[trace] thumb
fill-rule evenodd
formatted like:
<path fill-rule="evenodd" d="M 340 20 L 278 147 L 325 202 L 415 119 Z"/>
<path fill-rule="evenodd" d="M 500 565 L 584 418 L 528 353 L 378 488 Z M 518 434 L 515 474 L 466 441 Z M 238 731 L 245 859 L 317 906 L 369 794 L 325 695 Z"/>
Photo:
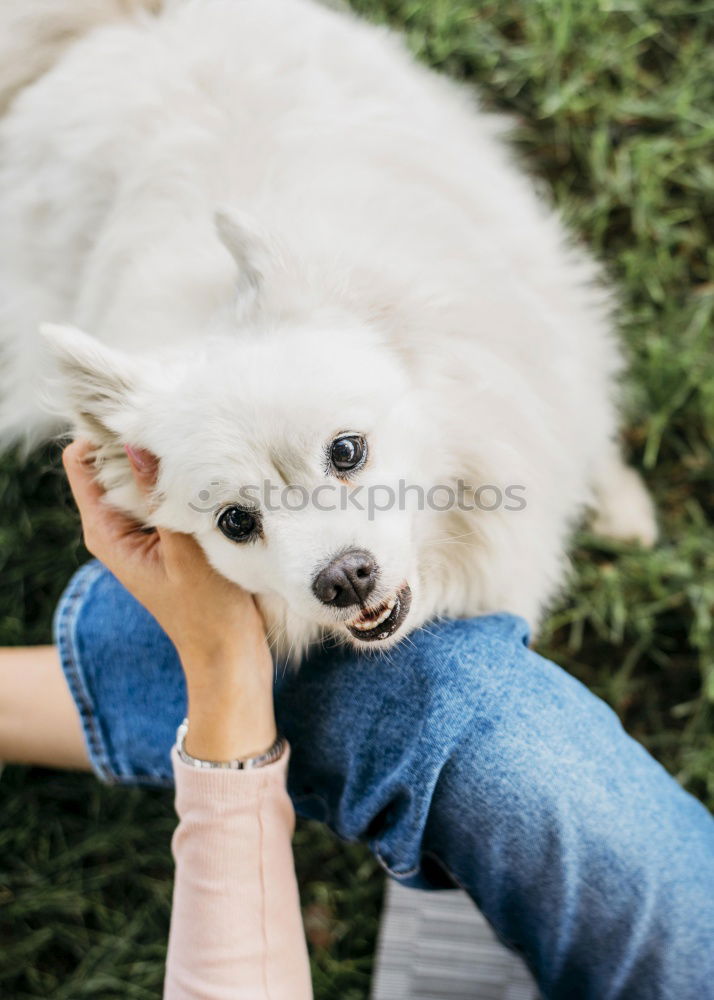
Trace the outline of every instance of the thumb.
<path fill-rule="evenodd" d="M 203 551 L 194 537 L 184 533 L 170 531 L 163 529 L 158 529 L 164 561 L 167 569 L 171 572 L 181 574 L 193 574 L 194 581 L 198 579 L 200 571 L 212 572 L 207 562 Z"/>
<path fill-rule="evenodd" d="M 158 468 L 158 459 L 150 451 L 125 444 L 124 449 L 130 464 L 135 481 L 139 489 L 143 494 L 148 495 L 155 484 Z"/>

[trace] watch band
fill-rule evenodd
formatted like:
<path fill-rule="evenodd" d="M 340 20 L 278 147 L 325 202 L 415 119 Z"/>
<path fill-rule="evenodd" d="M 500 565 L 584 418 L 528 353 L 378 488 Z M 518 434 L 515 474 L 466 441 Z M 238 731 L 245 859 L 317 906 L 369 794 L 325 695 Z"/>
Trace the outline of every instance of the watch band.
<path fill-rule="evenodd" d="M 188 719 L 184 719 L 177 731 L 176 744 L 178 755 L 183 762 L 195 768 L 202 769 L 220 769 L 243 770 L 260 768 L 275 762 L 282 757 L 285 747 L 285 739 L 279 734 L 269 749 L 263 753 L 254 757 L 224 761 L 216 761 L 204 760 L 192 756 L 185 750 L 185 741 L 188 730 Z"/>

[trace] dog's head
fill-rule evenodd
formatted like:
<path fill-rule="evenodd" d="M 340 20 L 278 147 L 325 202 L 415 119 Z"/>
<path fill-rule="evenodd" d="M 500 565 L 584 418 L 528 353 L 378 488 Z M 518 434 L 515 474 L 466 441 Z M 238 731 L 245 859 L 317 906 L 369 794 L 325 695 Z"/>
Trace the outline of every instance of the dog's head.
<path fill-rule="evenodd" d="M 384 648 L 407 631 L 419 597 L 415 504 L 405 485 L 422 483 L 430 420 L 419 405 L 402 365 L 371 326 L 327 315 L 307 326 L 276 326 L 207 340 L 200 346 L 159 357 L 119 353 L 81 332 L 64 327 L 44 328 L 60 363 L 61 379 L 77 431 L 96 445 L 98 475 L 112 503 L 148 523 L 195 535 L 216 570 L 261 597 L 270 624 L 288 635 L 276 637 L 280 645 L 304 645 L 325 628 L 363 648 Z M 151 510 L 135 488 L 123 444 L 150 450 L 160 461 Z"/>

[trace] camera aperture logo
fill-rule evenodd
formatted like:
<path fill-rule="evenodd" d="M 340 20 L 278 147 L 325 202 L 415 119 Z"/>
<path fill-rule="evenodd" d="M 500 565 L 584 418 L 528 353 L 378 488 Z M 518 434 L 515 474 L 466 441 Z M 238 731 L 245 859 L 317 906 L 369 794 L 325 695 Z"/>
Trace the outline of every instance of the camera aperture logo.
<path fill-rule="evenodd" d="M 202 513 L 212 513 L 219 509 L 220 505 L 215 498 L 215 491 L 223 485 L 220 481 L 211 481 L 208 486 L 200 489 L 193 498 L 189 501 L 188 506 L 195 511 Z"/>

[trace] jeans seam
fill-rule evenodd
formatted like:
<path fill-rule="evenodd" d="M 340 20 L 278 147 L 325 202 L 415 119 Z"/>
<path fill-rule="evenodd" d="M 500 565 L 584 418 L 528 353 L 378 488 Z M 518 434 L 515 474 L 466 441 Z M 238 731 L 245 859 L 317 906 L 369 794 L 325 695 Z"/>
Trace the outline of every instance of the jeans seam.
<path fill-rule="evenodd" d="M 162 772 L 153 770 L 127 773 L 114 762 L 108 746 L 102 735 L 86 675 L 81 666 L 81 660 L 77 650 L 75 630 L 82 607 L 96 582 L 109 571 L 96 560 L 90 560 L 77 571 L 60 600 L 55 614 L 54 635 L 64 674 L 78 710 L 90 764 L 97 777 L 107 785 L 127 785 L 139 784 L 169 788 L 173 786 L 173 779 Z"/>
<path fill-rule="evenodd" d="M 116 783 L 118 776 L 110 761 L 110 757 L 102 741 L 95 718 L 93 702 L 87 689 L 85 677 L 80 667 L 73 633 L 78 611 L 91 588 L 101 573 L 101 565 L 93 560 L 80 569 L 73 579 L 57 610 L 54 630 L 59 654 L 66 678 L 76 703 L 81 719 L 90 762 L 100 779 L 108 784 Z"/>
<path fill-rule="evenodd" d="M 373 849 L 373 853 L 380 864 L 391 877 L 397 880 L 410 877 L 418 873 L 420 869 L 420 865 L 418 864 L 408 869 L 402 871 L 398 871 L 389 865 L 383 856 L 380 845 L 375 845 Z"/>

